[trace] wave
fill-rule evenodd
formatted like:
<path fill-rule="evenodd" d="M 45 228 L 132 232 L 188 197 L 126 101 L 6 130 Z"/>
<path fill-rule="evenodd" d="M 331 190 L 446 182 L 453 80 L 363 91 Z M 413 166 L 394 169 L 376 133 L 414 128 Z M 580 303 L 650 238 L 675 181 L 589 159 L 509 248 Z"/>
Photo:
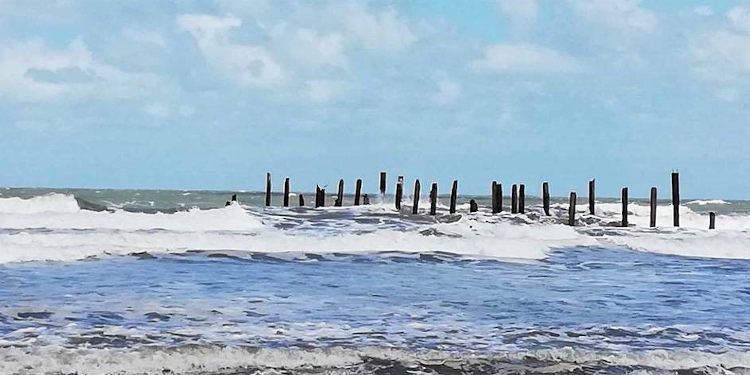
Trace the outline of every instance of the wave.
<path fill-rule="evenodd" d="M 575 247 L 614 247 L 678 255 L 724 258 L 750 259 L 750 215 L 742 214 L 720 215 L 717 220 L 717 230 L 707 231 L 708 214 L 693 211 L 687 206 L 680 206 L 682 228 L 672 228 L 672 206 L 659 206 L 657 212 L 658 229 L 649 228 L 649 207 L 634 203 L 628 205 L 630 228 L 619 228 L 621 205 L 614 203 L 598 203 L 596 215 L 587 215 L 579 205 L 577 227 L 567 227 L 567 205 L 553 205 L 553 217 L 542 216 L 539 206 L 529 207 L 526 214 L 491 214 L 484 208 L 474 214 L 466 214 L 468 204 L 459 206 L 460 215 L 448 215 L 446 205 L 440 204 L 438 216 L 400 214 L 387 204 L 352 207 L 315 209 L 301 208 L 254 208 L 237 204 L 215 209 L 189 209 L 185 211 L 146 213 L 108 207 L 96 207 L 71 195 L 50 194 L 26 199 L 0 197 L 0 263 L 42 260 L 66 261 L 111 254 L 182 252 L 193 250 L 224 250 L 266 252 L 354 253 L 386 251 L 401 251 L 418 253 L 445 252 L 463 255 L 512 259 L 544 259 L 551 250 Z"/>
<path fill-rule="evenodd" d="M 325 349 L 283 349 L 205 345 L 196 345 L 170 348 L 158 347 L 145 347 L 137 349 L 105 349 L 49 347 L 0 347 L 0 372 L 19 375 L 45 373 L 50 374 L 149 374 L 153 373 L 174 374 L 300 373 L 311 374 L 342 373 L 394 373 L 398 374 L 421 373 L 453 374 L 458 373 L 620 373 L 677 371 L 681 373 L 720 374 L 745 373 L 750 370 L 750 353 L 731 351 L 720 353 L 684 350 L 651 350 L 639 352 L 601 352 L 569 348 L 491 353 L 473 352 L 463 353 L 435 350 L 412 351 L 378 347 L 352 348 L 337 347 Z"/>
<path fill-rule="evenodd" d="M 697 205 L 701 206 L 708 205 L 726 205 L 730 204 L 729 202 L 722 200 L 694 200 L 692 201 L 687 202 L 684 204 L 691 205 Z"/>

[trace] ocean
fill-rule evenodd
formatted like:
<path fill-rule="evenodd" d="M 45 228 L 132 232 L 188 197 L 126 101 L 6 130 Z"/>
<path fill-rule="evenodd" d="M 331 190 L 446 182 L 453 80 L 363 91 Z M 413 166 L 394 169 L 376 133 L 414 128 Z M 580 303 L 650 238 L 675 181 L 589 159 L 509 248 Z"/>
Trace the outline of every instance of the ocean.
<path fill-rule="evenodd" d="M 281 208 L 281 197 L 275 194 L 272 208 L 263 207 L 264 193 L 238 192 L 238 202 L 224 206 L 234 192 L 9 188 L 0 190 L 0 374 L 590 374 L 750 374 L 750 201 L 683 201 L 680 208 L 681 228 L 672 228 L 672 206 L 667 200 L 659 203 L 656 228 L 649 228 L 649 202 L 633 198 L 628 206 L 630 227 L 619 227 L 621 207 L 618 199 L 598 198 L 596 215 L 587 215 L 585 198 L 579 198 L 576 227 L 567 225 L 567 198 L 552 199 L 552 216 L 543 215 L 538 198 L 527 196 L 526 214 L 509 214 L 509 197 L 504 198 L 504 212 L 492 215 L 487 196 L 459 196 L 458 214 L 448 214 L 446 197 L 440 196 L 437 216 L 427 216 L 429 204 L 424 190 L 419 215 L 411 215 L 411 198 L 406 193 L 401 213 L 395 210 L 392 196 L 372 196 L 370 205 L 353 207 L 347 194 L 344 207 L 334 207 L 330 191 L 325 208 L 312 209 L 315 194 L 305 194 L 307 207 Z M 708 230 L 708 212 L 717 212 L 717 230 Z M 469 199 L 478 200 L 479 212 L 469 213 Z"/>

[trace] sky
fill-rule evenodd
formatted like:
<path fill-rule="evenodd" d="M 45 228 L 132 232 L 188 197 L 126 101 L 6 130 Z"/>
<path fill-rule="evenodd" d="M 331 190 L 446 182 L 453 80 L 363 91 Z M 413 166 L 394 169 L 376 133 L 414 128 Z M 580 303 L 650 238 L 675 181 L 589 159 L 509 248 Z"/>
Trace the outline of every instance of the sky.
<path fill-rule="evenodd" d="M 389 191 L 397 175 L 404 175 L 408 183 L 419 177 L 425 187 L 435 180 L 443 192 L 458 178 L 461 193 L 488 193 L 491 181 L 526 184 L 528 194 L 538 194 L 542 181 L 549 181 L 552 195 L 565 196 L 573 189 L 584 196 L 588 179 L 595 178 L 600 196 L 617 196 L 622 186 L 630 187 L 630 197 L 647 197 L 650 186 L 657 186 L 663 199 L 669 196 L 670 171 L 680 171 L 683 197 L 750 199 L 750 2 L 694 0 L 639 1 L 635 0 L 464 0 L 362 1 L 210 0 L 200 1 L 0 0 L 0 186 L 263 190 L 266 171 L 272 172 L 276 188 L 288 175 L 294 190 L 311 191 L 316 184 L 333 186 L 343 177 L 350 191 L 356 178 L 364 178 L 365 190 L 377 191 L 379 170 L 389 171 Z"/>

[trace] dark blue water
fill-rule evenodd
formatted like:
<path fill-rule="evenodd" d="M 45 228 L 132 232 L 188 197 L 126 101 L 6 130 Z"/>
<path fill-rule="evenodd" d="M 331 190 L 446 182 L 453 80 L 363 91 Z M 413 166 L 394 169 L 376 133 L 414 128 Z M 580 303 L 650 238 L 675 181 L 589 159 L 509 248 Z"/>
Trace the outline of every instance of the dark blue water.
<path fill-rule="evenodd" d="M 547 260 L 512 263 L 489 260 L 470 260 L 447 254 L 419 254 L 385 253 L 361 255 L 328 254 L 324 256 L 299 254 L 236 256 L 231 253 L 196 253 L 181 255 L 115 257 L 68 263 L 27 263 L 0 266 L 0 337 L 5 347 L 92 348 L 134 350 L 145 347 L 178 348 L 182 346 L 251 346 L 257 348 L 349 348 L 386 347 L 415 352 L 431 349 L 449 353 L 508 353 L 566 348 L 602 353 L 644 352 L 658 350 L 713 353 L 750 351 L 750 261 L 702 259 L 603 249 L 579 248 L 554 252 Z"/>

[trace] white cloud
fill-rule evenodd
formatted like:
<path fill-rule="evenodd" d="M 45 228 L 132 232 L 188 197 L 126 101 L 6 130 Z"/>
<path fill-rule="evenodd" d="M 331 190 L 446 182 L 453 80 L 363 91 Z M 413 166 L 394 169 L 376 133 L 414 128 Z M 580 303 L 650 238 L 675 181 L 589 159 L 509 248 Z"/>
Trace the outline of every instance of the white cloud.
<path fill-rule="evenodd" d="M 126 38 L 136 42 L 157 46 L 163 49 L 167 49 L 167 40 L 159 31 L 141 29 L 127 28 L 122 31 L 122 35 Z"/>
<path fill-rule="evenodd" d="M 531 44 L 497 44 L 485 47 L 482 57 L 471 62 L 472 67 L 481 71 L 499 73 L 558 73 L 575 72 L 582 69 L 582 65 L 577 59 L 559 51 Z"/>
<path fill-rule="evenodd" d="M 536 0 L 497 0 L 497 5 L 499 10 L 517 24 L 524 25 L 535 21 L 538 14 L 538 5 Z"/>
<path fill-rule="evenodd" d="M 652 12 L 640 6 L 640 0 L 568 0 L 573 10 L 585 19 L 593 23 L 609 28 L 625 31 L 630 31 L 651 32 L 655 30 L 658 24 L 657 16 Z"/>
<path fill-rule="evenodd" d="M 437 86 L 438 90 L 433 99 L 438 103 L 447 103 L 451 102 L 457 98 L 461 93 L 461 86 L 457 82 L 447 79 L 442 79 L 437 82 Z"/>
<path fill-rule="evenodd" d="M 331 11 L 339 16 L 343 23 L 347 36 L 352 38 L 355 43 L 360 44 L 367 49 L 388 52 L 395 52 L 405 49 L 418 40 L 417 36 L 412 30 L 407 20 L 398 14 L 394 8 L 390 7 L 380 11 L 368 9 L 364 2 L 346 2 L 337 5 Z"/>
<path fill-rule="evenodd" d="M 284 80 L 284 75 L 281 67 L 264 47 L 260 46 L 232 42 L 229 37 L 230 31 L 242 25 L 242 21 L 234 17 L 220 17 L 198 14 L 187 14 L 178 16 L 177 21 L 181 28 L 191 33 L 198 45 L 208 64 L 229 78 L 233 79 L 243 86 L 268 88 L 280 85 Z"/>
<path fill-rule="evenodd" d="M 305 88 L 303 91 L 304 96 L 309 100 L 318 103 L 323 103 L 328 102 L 340 97 L 346 89 L 346 85 L 343 81 L 329 80 L 308 80 L 305 84 Z"/>
<path fill-rule="evenodd" d="M 697 38 L 693 45 L 693 52 L 697 61 L 696 71 L 705 79 L 720 81 L 732 80 L 737 74 L 745 74 L 750 72 L 750 7 L 738 6 L 729 10 L 726 15 L 725 23 L 723 27 L 704 34 Z"/>
<path fill-rule="evenodd" d="M 346 66 L 348 60 L 344 52 L 344 37 L 339 33 L 330 33 L 326 34 L 307 28 L 300 28 L 294 29 L 286 23 L 280 23 L 269 30 L 269 34 L 277 46 L 283 46 L 284 52 L 291 56 L 298 63 L 313 65 L 327 65 L 339 67 Z"/>
<path fill-rule="evenodd" d="M 86 98 L 124 98 L 141 96 L 157 88 L 163 88 L 167 85 L 157 76 L 150 74 L 124 72 L 116 67 L 98 62 L 81 40 L 74 40 L 67 48 L 60 50 L 49 49 L 44 43 L 37 41 L 29 41 L 8 43 L 0 48 L 0 96 L 22 101 L 43 101 L 61 99 L 75 100 Z"/>

